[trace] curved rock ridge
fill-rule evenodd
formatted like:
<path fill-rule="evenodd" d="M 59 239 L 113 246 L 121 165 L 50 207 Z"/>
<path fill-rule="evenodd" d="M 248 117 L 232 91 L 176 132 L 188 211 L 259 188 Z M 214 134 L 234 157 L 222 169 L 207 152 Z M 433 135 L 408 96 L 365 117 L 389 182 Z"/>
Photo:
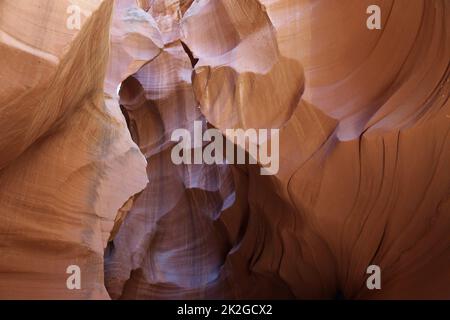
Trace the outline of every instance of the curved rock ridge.
<path fill-rule="evenodd" d="M 182 298 L 217 297 L 250 298 L 260 297 L 333 298 L 338 294 L 347 298 L 448 298 L 450 287 L 443 279 L 448 277 L 449 252 L 445 232 L 449 226 L 449 200 L 448 139 L 449 117 L 448 88 L 449 25 L 444 19 L 449 9 L 444 1 L 377 1 L 382 13 L 383 30 L 370 30 L 365 26 L 369 1 L 348 1 L 344 11 L 340 3 L 274 0 L 270 1 L 194 1 L 182 16 L 180 38 L 193 65 L 193 89 L 201 111 L 209 124 L 224 131 L 228 128 L 280 128 L 280 172 L 274 177 L 263 177 L 251 166 L 232 168 L 235 185 L 235 205 L 221 213 L 217 219 L 228 240 L 228 254 L 223 256 L 219 277 L 210 284 L 195 282 L 190 287 L 179 278 L 152 274 L 167 264 L 157 262 L 158 240 L 146 246 L 152 248 L 135 270 L 122 291 L 122 298 Z M 126 106 L 132 110 L 132 123 L 152 142 L 141 147 L 145 152 L 164 149 L 173 126 L 150 126 L 161 128 L 158 134 L 151 133 L 145 125 L 139 125 L 136 106 L 158 107 L 158 117 L 169 123 L 157 100 L 176 88 L 163 80 L 174 73 L 170 67 L 161 68 L 155 60 L 129 79 Z M 383 290 L 370 290 L 366 287 L 367 267 L 374 264 L 383 270 Z M 170 229 L 162 227 L 145 234 L 169 233 Z M 197 258 L 196 262 L 204 268 L 206 259 Z M 178 27 L 163 31 L 173 36 Z M 115 255 L 114 264 L 125 261 Z M 170 199 L 164 194 L 157 199 Z"/>
<path fill-rule="evenodd" d="M 116 3 L 110 30 L 111 34 L 111 51 L 109 67 L 105 81 L 105 92 L 116 100 L 118 100 L 118 88 L 122 82 L 129 76 L 135 73 L 147 63 L 159 55 L 163 47 L 162 35 L 158 28 L 155 20 L 136 4 L 134 0 L 121 0 Z"/>
<path fill-rule="evenodd" d="M 292 231 L 298 250 L 291 250 L 293 239 L 285 240 L 280 273 L 297 297 L 331 297 L 338 291 L 347 298 L 448 298 L 450 287 L 443 279 L 448 278 L 449 249 L 445 232 L 449 227 L 449 168 L 444 164 L 449 162 L 449 116 L 449 52 L 448 23 L 444 19 L 450 9 L 445 1 L 379 2 L 383 14 L 383 31 L 372 31 L 359 27 L 366 17 L 354 13 L 364 11 L 370 2 L 349 1 L 351 10 L 338 10 L 338 4 L 319 0 L 311 9 L 310 26 L 311 38 L 301 42 L 308 49 L 302 60 L 306 82 L 303 100 L 281 133 L 279 185 L 276 189 L 297 210 L 289 225 L 302 225 L 303 233 Z M 366 267 L 373 264 L 380 266 L 384 278 L 381 290 L 369 290 L 366 286 Z M 263 194 L 256 192 L 255 197 L 260 207 L 269 207 Z M 280 228 L 280 238 L 286 238 L 287 230 Z M 348 42 L 358 40 L 357 51 Z M 317 238 L 326 245 L 320 251 Z M 272 217 L 274 212 L 267 210 L 265 216 Z M 314 238 L 308 238 L 308 232 L 313 232 Z M 255 175 L 256 182 L 262 179 Z"/>
<path fill-rule="evenodd" d="M 193 85 L 203 113 L 211 124 L 223 130 L 230 128 L 277 128 L 283 125 L 291 116 L 300 99 L 304 83 L 303 72 L 300 62 L 280 52 L 277 40 L 277 31 L 273 26 L 264 6 L 255 0 L 247 1 L 219 1 L 195 1 L 184 15 L 182 21 L 182 32 L 183 40 L 191 50 L 195 58 L 199 59 L 195 69 Z M 259 94 L 249 94 L 256 91 Z"/>
<path fill-rule="evenodd" d="M 104 250 L 118 210 L 130 196 L 142 190 L 147 183 L 145 172 L 146 161 L 132 140 L 117 101 L 104 94 L 104 80 L 108 66 L 110 25 L 114 1 L 98 1 L 98 8 L 91 5 L 95 2 L 75 1 L 83 10 L 95 9 L 77 34 L 65 31 L 65 14 L 66 7 L 62 2 L 54 5 L 34 4 L 22 11 L 9 9 L 15 5 L 23 9 L 22 3 L 5 1 L 0 4 L 2 11 L 12 18 L 21 16 L 26 32 L 22 28 L 10 29 L 7 21 L 2 18 L 0 29 L 18 41 L 16 43 L 2 37 L 1 48 L 10 54 L 2 55 L 2 65 L 14 65 L 13 74 L 1 73 L 0 87 L 8 89 L 1 94 L 0 120 L 1 124 L 0 191 L 0 237 L 2 244 L 0 255 L 0 298 L 65 299 L 109 299 L 104 283 L 103 262 Z M 82 271 L 81 290 L 68 290 L 66 269 L 72 265 L 78 266 Z M 59 59 L 50 60 L 44 55 L 36 55 L 36 50 L 52 54 Z M 51 34 L 52 30 L 62 30 L 57 36 Z M 128 178 L 124 182 L 122 172 L 126 172 Z M 33 43 L 42 36 L 45 41 Z"/>
<path fill-rule="evenodd" d="M 208 298 L 207 288 L 217 287 L 222 266 L 229 248 L 228 240 L 217 218 L 234 203 L 235 195 L 231 169 L 226 165 L 175 165 L 171 158 L 171 150 L 175 143 L 171 141 L 171 134 L 175 129 L 184 128 L 192 131 L 192 122 L 199 121 L 205 122 L 191 84 L 192 63 L 180 39 L 166 44 L 161 54 L 123 82 L 120 92 L 120 102 L 124 109 L 131 134 L 148 161 L 147 174 L 150 182 L 146 189 L 136 197 L 117 234 L 110 243 L 105 256 L 106 286 L 112 298 L 132 299 L 191 298 Z M 153 6 L 148 12 L 156 12 Z"/>
<path fill-rule="evenodd" d="M 21 0 L 0 2 L 0 54 L 0 244 L 0 298 L 117 299 L 450 299 L 450 149 L 450 21 L 448 0 L 168 0 L 38 1 L 30 5 Z M 279 154 L 278 173 L 262 176 L 260 164 L 174 164 L 172 134 L 179 128 L 195 135 L 194 122 L 202 123 L 202 130 L 218 129 L 229 144 L 228 129 L 279 129 Z M 81 290 L 68 290 L 66 268 L 72 264 L 81 267 Z M 67 28 L 68 7 L 76 5 L 82 12 L 80 31 Z M 374 4 L 381 10 L 380 29 L 370 29 L 366 23 Z M 368 280 L 372 266 L 380 268 L 380 288 L 369 287 Z M 249 150 L 252 144 L 266 149 L 274 137 L 237 146 Z M 208 142 L 191 145 L 190 152 L 207 148 Z"/>

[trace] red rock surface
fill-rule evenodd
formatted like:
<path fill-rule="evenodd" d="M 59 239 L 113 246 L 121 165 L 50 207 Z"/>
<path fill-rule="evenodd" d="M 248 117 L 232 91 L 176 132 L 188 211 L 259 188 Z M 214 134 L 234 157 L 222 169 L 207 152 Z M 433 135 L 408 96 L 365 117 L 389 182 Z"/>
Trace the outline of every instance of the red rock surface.
<path fill-rule="evenodd" d="M 450 8 L 447 0 L 316 0 L 199 0 L 38 1 L 32 2 L 4 0 L 0 5 L 0 298 L 107 299 L 315 298 L 382 299 L 450 299 L 450 118 L 449 90 Z M 171 161 L 172 131 L 182 128 L 192 131 L 194 120 L 219 129 L 280 128 L 279 170 L 275 176 L 260 175 L 260 165 L 213 164 L 176 165 Z M 66 29 L 66 7 L 74 3 L 87 12 L 80 31 Z M 82 290 L 66 289 L 67 265 L 79 265 L 82 273 Z M 370 291 L 366 286 L 368 265 L 378 265 L 382 271 L 382 289 Z M 382 30 L 368 30 L 366 8 L 374 3 L 381 8 Z M 259 141 L 260 148 L 271 141 Z"/>

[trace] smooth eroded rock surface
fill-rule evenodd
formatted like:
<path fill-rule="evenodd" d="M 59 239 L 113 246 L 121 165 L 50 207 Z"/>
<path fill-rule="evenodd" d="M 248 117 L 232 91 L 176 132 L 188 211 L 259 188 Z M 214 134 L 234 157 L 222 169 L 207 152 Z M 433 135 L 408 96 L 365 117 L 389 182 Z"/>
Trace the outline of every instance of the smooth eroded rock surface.
<path fill-rule="evenodd" d="M 450 105 L 449 100 L 450 6 L 447 0 L 211 0 L 21 1 L 3 0 L 0 7 L 0 298 L 107 299 L 272 299 L 283 298 L 310 299 L 449 299 L 450 293 Z M 201 135 L 209 128 L 218 128 L 224 142 L 231 141 L 226 129 L 279 129 L 279 167 L 275 175 L 261 175 L 261 161 L 256 164 L 175 164 L 170 154 L 177 143 L 171 134 L 179 128 L 195 135 L 194 121 L 202 122 Z M 66 267 L 77 264 L 82 272 L 81 290 L 68 290 Z M 369 290 L 366 284 L 370 264 L 381 268 L 381 289 Z M 365 26 L 371 4 L 381 9 L 381 29 L 372 30 Z M 67 28 L 68 7 L 75 5 L 82 11 L 80 30 Z M 238 145 L 248 151 L 254 146 L 267 149 L 275 137 Z M 209 143 L 193 144 L 189 152 L 205 149 Z"/>

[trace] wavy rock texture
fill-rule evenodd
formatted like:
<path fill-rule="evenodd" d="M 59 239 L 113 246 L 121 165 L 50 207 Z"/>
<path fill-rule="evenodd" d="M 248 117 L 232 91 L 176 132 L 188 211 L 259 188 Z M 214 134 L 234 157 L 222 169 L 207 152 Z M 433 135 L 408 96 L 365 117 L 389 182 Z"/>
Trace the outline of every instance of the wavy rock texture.
<path fill-rule="evenodd" d="M 246 190 L 235 190 L 236 206 L 217 215 L 214 211 L 214 233 L 227 240 L 228 254 L 216 260 L 211 253 L 217 242 L 208 240 L 209 246 L 196 255 L 191 244 L 208 238 L 209 231 L 188 240 L 177 256 L 165 238 L 172 233 L 189 238 L 190 231 L 181 234 L 174 225 L 153 227 L 160 213 L 147 213 L 141 204 L 131 211 L 129 219 L 115 240 L 107 275 L 111 280 L 111 292 L 123 298 L 197 298 L 201 297 L 264 298 L 292 297 L 303 298 L 332 298 L 338 293 L 348 298 L 407 298 L 448 297 L 450 286 L 441 280 L 448 276 L 448 243 L 444 233 L 449 228 L 448 192 L 449 170 L 445 165 L 448 161 L 448 26 L 443 19 L 448 9 L 443 2 L 381 2 L 384 31 L 371 31 L 364 27 L 366 16 L 361 14 L 371 3 L 349 1 L 350 10 L 340 10 L 341 5 L 323 1 L 197 1 L 181 17 L 181 38 L 194 66 L 192 86 L 201 111 L 210 124 L 221 129 L 236 128 L 281 127 L 281 170 L 275 178 L 261 177 L 253 167 L 233 169 L 235 178 Z M 126 81 L 125 103 L 137 136 L 145 136 L 145 143 L 138 142 L 145 154 L 156 148 L 165 154 L 168 136 L 173 130 L 173 109 L 178 108 L 177 115 L 184 115 L 186 96 L 177 98 L 176 107 L 159 100 L 172 89 L 171 98 L 185 91 L 175 88 L 172 69 L 189 69 L 187 62 L 178 68 L 162 57 L 174 51 L 173 43 L 166 41 L 166 52 Z M 167 24 L 168 9 L 153 3 L 147 11 L 156 17 L 165 36 L 175 42 L 179 16 Z M 384 280 L 382 291 L 370 291 L 365 288 L 366 269 L 369 264 L 381 265 Z M 143 108 L 155 109 L 164 125 L 143 125 Z M 174 202 L 173 194 L 167 195 L 163 186 L 146 206 L 154 211 L 154 202 Z M 159 175 L 164 177 L 165 184 L 151 172 L 148 179 L 169 186 L 166 169 L 159 169 Z M 138 222 L 150 225 L 142 237 L 133 232 Z M 206 278 L 209 273 L 212 280 L 202 284 L 192 273 L 198 269 Z M 218 276 L 209 267 L 219 260 L 222 266 Z M 413 151 L 411 141 L 422 141 L 421 150 Z M 182 282 L 187 270 L 192 272 L 191 283 Z M 159 168 L 162 160 L 153 163 L 149 157 L 149 168 Z M 156 127 L 162 128 L 159 134 L 149 132 Z M 182 226 L 189 215 L 177 220 Z M 167 261 L 183 266 L 168 267 Z M 161 221 L 171 221 L 169 213 Z M 185 122 L 174 127 L 186 127 Z M 212 252 L 220 253 L 220 246 Z"/>
<path fill-rule="evenodd" d="M 450 48 L 450 7 L 447 0 L 353 0 L 339 1 L 316 0 L 147 0 L 32 2 L 4 0 L 0 5 L 0 68 L 0 244 L 0 298 L 190 299 L 221 298 L 320 298 L 377 299 L 450 298 L 450 140 L 449 66 Z M 280 170 L 275 176 L 260 176 L 260 165 L 175 165 L 171 160 L 171 132 L 182 127 L 191 131 L 196 120 L 222 131 L 232 128 L 280 128 Z M 78 33 L 65 29 L 65 8 L 72 2 L 92 13 Z M 82 291 L 66 290 L 66 266 L 77 263 L 82 269 Z M 382 30 L 368 30 L 366 8 L 374 3 L 382 9 Z M 368 290 L 366 268 L 374 263 L 382 269 L 382 290 Z M 257 141 L 260 148 L 270 141 Z"/>
<path fill-rule="evenodd" d="M 104 286 L 103 253 L 118 210 L 130 196 L 142 190 L 147 182 L 145 175 L 146 161 L 132 140 L 117 102 L 103 92 L 103 84 L 108 64 L 110 23 L 113 1 L 105 1 L 99 5 L 77 35 L 66 31 L 65 11 L 66 7 L 59 2 L 53 6 L 47 1 L 36 1 L 36 7 L 26 8 L 31 3 L 6 1 L 0 4 L 2 12 L 12 19 L 17 15 L 23 19 L 24 29 L 9 29 L 8 19 L 1 19 L 0 28 L 7 36 L 2 37 L 2 66 L 15 66 L 0 77 L 2 87 L 0 114 L 1 135 L 0 180 L 0 241 L 0 298 L 109 298 Z M 83 272 L 81 290 L 69 291 L 66 286 L 66 267 L 77 264 Z M 93 6 L 86 1 L 77 3 L 87 10 Z M 61 30 L 58 36 L 46 33 L 46 30 Z M 26 10 L 21 11 L 8 8 L 17 5 Z M 124 182 L 122 172 L 126 172 L 127 178 Z M 46 36 L 57 40 L 48 40 Z"/>

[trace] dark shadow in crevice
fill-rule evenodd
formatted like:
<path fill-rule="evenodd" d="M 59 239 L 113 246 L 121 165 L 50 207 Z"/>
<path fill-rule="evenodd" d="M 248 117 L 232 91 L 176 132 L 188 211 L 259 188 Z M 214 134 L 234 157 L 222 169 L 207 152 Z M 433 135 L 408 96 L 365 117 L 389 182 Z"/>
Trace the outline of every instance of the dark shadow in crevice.
<path fill-rule="evenodd" d="M 182 41 L 180 41 L 182 45 L 184 50 L 187 54 L 189 57 L 191 61 L 192 66 L 194 69 L 197 63 L 198 63 L 199 59 L 194 57 L 193 53 L 187 45 Z"/>

